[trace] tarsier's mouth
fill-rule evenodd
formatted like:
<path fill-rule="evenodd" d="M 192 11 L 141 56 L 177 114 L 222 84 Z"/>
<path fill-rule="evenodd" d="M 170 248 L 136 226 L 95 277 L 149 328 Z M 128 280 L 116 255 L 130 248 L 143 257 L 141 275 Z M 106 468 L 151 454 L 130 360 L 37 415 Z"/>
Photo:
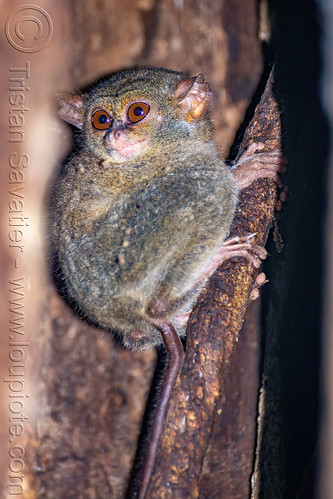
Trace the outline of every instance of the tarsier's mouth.
<path fill-rule="evenodd" d="M 124 146 L 125 145 L 117 144 L 112 144 L 111 147 L 112 151 L 114 151 L 120 155 L 124 157 L 127 157 L 135 155 L 140 149 L 142 145 L 142 144 L 146 142 L 146 138 L 141 140 L 137 141 Z"/>
<path fill-rule="evenodd" d="M 134 147 L 138 144 L 145 142 L 145 139 L 143 139 L 129 144 L 125 146 L 119 146 L 113 145 L 112 148 L 117 151 L 123 151 L 130 148 Z"/>

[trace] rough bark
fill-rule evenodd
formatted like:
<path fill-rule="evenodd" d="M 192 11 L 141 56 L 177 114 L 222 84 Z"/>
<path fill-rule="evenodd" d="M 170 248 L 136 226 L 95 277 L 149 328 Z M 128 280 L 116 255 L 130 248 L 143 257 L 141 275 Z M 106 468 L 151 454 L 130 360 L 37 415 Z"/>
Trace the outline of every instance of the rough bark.
<path fill-rule="evenodd" d="M 257 403 L 259 380 L 260 343 L 260 331 L 261 299 L 251 302 L 246 312 L 245 319 L 236 348 L 234 348 L 224 383 L 222 395 L 217 403 L 209 445 L 204 459 L 200 483 L 200 498 L 215 499 L 220 499 L 222 490 L 224 496 L 240 499 L 248 497 L 251 483 L 250 479 L 253 469 L 253 462 L 252 458 L 255 447 L 256 431 Z"/>
<path fill-rule="evenodd" d="M 203 460 L 207 449 L 215 416 L 216 405 L 222 393 L 227 371 L 234 345 L 237 341 L 252 288 L 258 271 L 242 257 L 236 260 L 229 260 L 218 269 L 211 279 L 209 285 L 198 301 L 190 318 L 185 359 L 178 386 L 170 403 L 168 418 L 154 475 L 148 490 L 148 496 L 153 498 L 162 497 L 184 498 L 189 496 L 193 498 L 199 497 L 200 481 Z M 234 221 L 231 230 L 231 235 L 241 235 L 256 232 L 258 244 L 264 244 L 274 215 L 277 187 L 274 181 L 263 179 L 256 182 L 242 192 Z M 270 79 L 262 98 L 246 131 L 240 148 L 239 155 L 253 142 L 264 142 L 268 150 L 280 150 L 280 117 L 278 107 L 272 92 L 272 80 Z"/>

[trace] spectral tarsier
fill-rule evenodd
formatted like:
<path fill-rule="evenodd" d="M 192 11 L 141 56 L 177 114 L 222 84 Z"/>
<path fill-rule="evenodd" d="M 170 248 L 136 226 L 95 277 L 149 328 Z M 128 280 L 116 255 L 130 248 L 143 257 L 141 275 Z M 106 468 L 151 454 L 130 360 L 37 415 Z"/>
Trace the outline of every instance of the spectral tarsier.
<path fill-rule="evenodd" d="M 244 155 L 238 168 L 230 171 L 221 158 L 213 138 L 213 126 L 206 112 L 211 99 L 211 89 L 203 75 L 189 77 L 183 73 L 159 68 L 139 68 L 114 74 L 94 86 L 85 94 L 60 95 L 60 117 L 82 131 L 81 150 L 69 160 L 55 186 L 51 212 L 52 244 L 59 272 L 67 293 L 77 309 L 100 327 L 115 332 L 125 347 L 141 350 L 165 344 L 169 354 L 169 367 L 164 379 L 160 402 L 152 434 L 139 497 L 144 497 L 155 463 L 157 448 L 169 397 L 182 364 L 183 349 L 179 338 L 185 335 L 187 322 L 195 301 L 210 276 L 223 260 L 236 256 L 246 256 L 257 268 L 267 252 L 253 243 L 253 235 L 226 240 L 236 207 L 238 191 L 260 176 L 276 178 L 280 158 L 278 154 L 265 154 L 265 161 L 256 161 L 251 154 L 263 145 L 256 145 Z"/>

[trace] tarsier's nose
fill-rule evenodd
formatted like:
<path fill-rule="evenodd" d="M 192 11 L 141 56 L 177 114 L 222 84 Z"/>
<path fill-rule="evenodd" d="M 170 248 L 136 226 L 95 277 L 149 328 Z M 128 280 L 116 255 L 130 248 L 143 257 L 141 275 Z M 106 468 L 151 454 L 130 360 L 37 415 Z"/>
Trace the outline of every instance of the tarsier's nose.
<path fill-rule="evenodd" d="M 116 119 L 113 121 L 113 125 L 112 128 L 115 134 L 116 131 L 120 136 L 121 132 L 122 132 L 127 129 L 127 128 L 126 124 L 122 121 L 118 119 Z"/>

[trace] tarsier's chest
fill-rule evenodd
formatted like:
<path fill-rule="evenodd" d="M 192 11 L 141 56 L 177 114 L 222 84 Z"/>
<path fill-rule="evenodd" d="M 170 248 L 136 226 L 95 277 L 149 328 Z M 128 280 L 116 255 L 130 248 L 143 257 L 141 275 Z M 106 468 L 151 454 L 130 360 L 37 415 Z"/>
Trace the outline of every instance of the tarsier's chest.
<path fill-rule="evenodd" d="M 127 280 L 131 275 L 139 270 L 144 271 L 144 267 L 147 261 L 151 259 L 166 239 L 168 230 L 165 219 L 172 210 L 172 203 L 164 194 L 164 200 L 160 199 L 153 185 L 148 185 L 134 193 L 124 193 L 120 196 L 106 193 L 102 195 L 89 196 L 85 193 L 76 193 L 68 198 L 68 202 L 58 209 L 62 222 L 59 232 L 59 245 L 61 257 L 72 270 L 71 275 L 76 272 L 84 273 L 89 279 L 93 278 L 104 283 L 110 279 L 110 274 L 115 279 Z M 165 214 L 161 217 L 162 204 L 170 205 Z"/>

